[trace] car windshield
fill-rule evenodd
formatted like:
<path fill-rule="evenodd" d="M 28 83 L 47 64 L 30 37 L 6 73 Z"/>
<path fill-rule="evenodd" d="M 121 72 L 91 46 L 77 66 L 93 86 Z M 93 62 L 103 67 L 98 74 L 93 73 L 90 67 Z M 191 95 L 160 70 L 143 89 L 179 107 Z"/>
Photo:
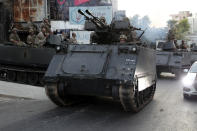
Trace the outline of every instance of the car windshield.
<path fill-rule="evenodd" d="M 197 63 L 194 63 L 191 67 L 189 72 L 192 73 L 197 73 Z"/>

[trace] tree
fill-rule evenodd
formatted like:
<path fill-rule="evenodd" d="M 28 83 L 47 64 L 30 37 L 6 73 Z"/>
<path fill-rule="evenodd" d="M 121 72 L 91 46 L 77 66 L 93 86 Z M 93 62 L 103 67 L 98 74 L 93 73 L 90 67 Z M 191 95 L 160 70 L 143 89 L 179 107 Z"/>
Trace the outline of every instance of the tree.
<path fill-rule="evenodd" d="M 169 28 L 171 29 L 171 28 L 175 27 L 175 26 L 177 23 L 177 21 L 173 20 L 169 20 L 167 23 Z"/>
<path fill-rule="evenodd" d="M 188 20 L 189 19 L 184 19 L 182 20 L 175 26 L 176 32 L 175 36 L 177 40 L 178 39 L 184 39 L 184 37 L 186 34 L 186 32 L 187 34 L 190 28 L 190 26 Z"/>
<path fill-rule="evenodd" d="M 141 16 L 137 15 L 134 15 L 131 19 L 130 17 L 130 22 L 132 26 L 138 27 L 139 25 L 140 18 L 139 17 Z"/>
<path fill-rule="evenodd" d="M 150 28 L 151 21 L 150 20 L 148 16 L 144 16 L 141 20 L 140 26 L 142 27 L 140 28 Z"/>

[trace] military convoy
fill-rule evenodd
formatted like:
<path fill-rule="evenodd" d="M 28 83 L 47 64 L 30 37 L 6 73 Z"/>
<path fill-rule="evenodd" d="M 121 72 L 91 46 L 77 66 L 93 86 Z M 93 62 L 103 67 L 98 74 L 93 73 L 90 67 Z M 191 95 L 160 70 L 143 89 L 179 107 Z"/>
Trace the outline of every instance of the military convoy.
<path fill-rule="evenodd" d="M 183 75 L 184 71 L 184 69 L 189 69 L 191 65 L 191 56 L 190 52 L 189 52 L 185 50 L 179 50 L 175 48 L 173 41 L 168 41 L 170 42 L 165 42 L 160 45 L 161 46 L 161 50 L 157 50 L 156 64 L 157 70 L 157 76 L 160 77 L 161 73 L 164 72 L 168 72 L 174 74 L 175 74 L 176 78 L 178 79 Z"/>
<path fill-rule="evenodd" d="M 132 35 L 137 28 L 132 27 L 127 18 L 119 19 L 114 18 L 111 24 L 107 26 L 104 21 L 94 16 L 86 9 L 86 14 L 80 10 L 77 12 L 86 17 L 85 29 L 95 31 L 91 36 L 92 44 L 85 44 L 81 45 L 77 44 L 69 44 L 65 47 L 61 48 L 61 52 L 53 57 L 47 70 L 44 77 L 45 85 L 45 89 L 48 96 L 54 103 L 60 107 L 69 105 L 74 100 L 73 96 L 85 95 L 90 96 L 100 96 L 109 97 L 120 101 L 125 111 L 130 111 L 137 112 L 153 99 L 156 87 L 156 64 L 155 51 L 139 45 L 143 44 L 139 41 L 140 37 L 136 38 Z M 120 35 L 125 35 L 127 39 L 125 43 L 120 43 Z"/>
<path fill-rule="evenodd" d="M 86 18 L 85 26 L 85 30 L 94 32 L 91 35 L 91 44 L 84 44 L 62 43 L 59 37 L 55 35 L 50 35 L 43 47 L 21 46 L 17 46 L 12 43 L 3 41 L 0 42 L 0 78 L 4 80 L 35 85 L 45 85 L 46 94 L 55 104 L 62 107 L 67 106 L 81 98 L 78 96 L 102 96 L 111 98 L 120 101 L 125 111 L 138 112 L 147 104 L 152 100 L 156 89 L 156 84 L 157 76 L 160 76 L 161 72 L 170 72 L 176 75 L 177 79 L 180 77 L 184 69 L 189 69 L 191 62 L 196 60 L 197 48 L 193 48 L 191 53 L 187 52 L 187 50 L 176 49 L 173 40 L 172 34 L 168 35 L 168 42 L 163 41 L 159 44 L 156 51 L 145 46 L 140 39 L 144 33 L 144 31 L 130 25 L 130 20 L 126 17 L 114 17 L 110 25 L 107 25 L 104 18 L 98 18 L 93 15 L 87 10 L 84 12 L 80 10 L 77 12 Z M 20 30 L 19 32 L 23 41 L 26 41 L 26 36 L 28 35 L 28 31 Z M 143 32 L 138 38 L 136 35 L 136 30 Z M 44 77 L 44 84 L 43 81 L 43 75 Z"/>

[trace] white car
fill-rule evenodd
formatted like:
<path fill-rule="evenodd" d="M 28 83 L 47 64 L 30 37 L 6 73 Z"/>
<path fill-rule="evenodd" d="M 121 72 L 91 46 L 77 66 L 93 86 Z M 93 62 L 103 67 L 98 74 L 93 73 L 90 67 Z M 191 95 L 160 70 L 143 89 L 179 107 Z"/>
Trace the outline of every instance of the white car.
<path fill-rule="evenodd" d="M 193 64 L 189 70 L 185 78 L 183 78 L 183 94 L 184 98 L 189 98 L 191 96 L 197 96 L 197 61 L 194 63 Z"/>

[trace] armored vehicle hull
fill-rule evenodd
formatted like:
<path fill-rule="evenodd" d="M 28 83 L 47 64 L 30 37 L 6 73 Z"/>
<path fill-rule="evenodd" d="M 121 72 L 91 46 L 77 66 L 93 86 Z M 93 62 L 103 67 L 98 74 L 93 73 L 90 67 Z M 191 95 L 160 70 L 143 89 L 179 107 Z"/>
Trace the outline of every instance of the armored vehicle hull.
<path fill-rule="evenodd" d="M 11 81 L 13 82 L 26 83 L 34 85 L 41 84 L 41 81 L 46 70 L 53 56 L 56 54 L 56 50 L 51 48 L 41 48 L 25 47 L 21 47 L 9 45 L 0 45 L 0 67 L 1 79 Z"/>
<path fill-rule="evenodd" d="M 191 64 L 193 64 L 196 60 L 197 62 L 197 52 L 193 52 L 192 50 L 191 55 Z"/>
<path fill-rule="evenodd" d="M 45 72 L 52 58 L 58 51 L 57 49 L 63 44 L 60 40 L 58 36 L 54 35 L 50 35 L 47 39 L 45 45 L 41 47 L 22 46 L 17 46 L 12 43 L 8 42 L 1 42 L 0 45 L 0 78 L 3 80 L 15 82 L 28 84 L 35 85 L 41 85 L 43 86 L 42 80 Z"/>
<path fill-rule="evenodd" d="M 122 45 L 68 45 L 67 52 L 66 54 L 58 54 L 54 56 L 48 68 L 44 78 L 46 85 L 45 89 L 48 96 L 53 102 L 59 106 L 65 106 L 69 104 L 72 96 L 79 95 L 97 96 L 101 96 L 110 97 L 120 101 L 125 110 L 126 111 L 130 111 L 137 112 L 145 106 L 149 102 L 153 99 L 153 97 L 156 87 L 156 65 L 155 52 L 150 49 L 141 47 L 134 45 Z"/>
<path fill-rule="evenodd" d="M 197 62 L 197 46 L 196 45 L 192 47 L 194 48 L 191 49 L 191 64 L 193 64 L 196 60 Z"/>
<path fill-rule="evenodd" d="M 184 73 L 183 70 L 185 69 L 189 69 L 191 65 L 191 56 L 189 52 L 176 51 L 172 52 L 166 51 L 157 51 L 156 61 L 157 67 L 157 73 L 158 77 L 160 76 L 161 72 L 166 72 L 175 74 L 176 78 L 180 78 L 180 76 Z"/>

